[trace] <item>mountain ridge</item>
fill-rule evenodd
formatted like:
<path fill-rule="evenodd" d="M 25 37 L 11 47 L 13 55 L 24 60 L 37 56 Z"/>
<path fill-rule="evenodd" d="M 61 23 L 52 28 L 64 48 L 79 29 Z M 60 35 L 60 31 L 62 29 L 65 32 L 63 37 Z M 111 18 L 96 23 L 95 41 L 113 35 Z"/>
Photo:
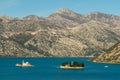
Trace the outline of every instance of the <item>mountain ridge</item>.
<path fill-rule="evenodd" d="M 25 17 L 21 18 L 7 18 L 3 16 L 0 17 L 0 55 L 3 56 L 7 56 L 26 57 L 39 57 L 43 56 L 66 57 L 74 57 L 89 56 L 97 54 L 102 52 L 106 50 L 117 42 L 120 41 L 120 25 L 119 20 L 120 22 L 120 16 L 116 16 L 97 12 L 98 13 L 82 14 L 82 15 L 67 9 L 63 8 L 46 17 L 41 17 L 34 15 L 29 15 Z M 10 48 L 9 46 L 13 47 L 14 48 Z M 8 45 L 5 44 L 8 43 Z M 17 48 L 14 47 L 16 46 Z"/>

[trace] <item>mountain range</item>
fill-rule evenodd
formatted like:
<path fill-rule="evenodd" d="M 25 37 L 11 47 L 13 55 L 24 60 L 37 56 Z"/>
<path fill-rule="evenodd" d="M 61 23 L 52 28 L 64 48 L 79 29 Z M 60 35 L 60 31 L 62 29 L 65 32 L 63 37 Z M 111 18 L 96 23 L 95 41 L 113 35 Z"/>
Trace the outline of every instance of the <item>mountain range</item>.
<path fill-rule="evenodd" d="M 93 12 L 86 14 L 79 14 L 70 10 L 65 8 L 61 8 L 52 14 L 47 17 L 40 17 L 35 15 L 31 15 L 21 18 L 16 18 L 5 16 L 0 16 L 0 56 L 3 57 L 9 56 L 10 57 L 53 57 L 75 57 L 92 56 L 97 55 L 100 53 L 104 52 L 116 43 L 120 41 L 120 16 L 109 14 L 102 13 L 98 12 Z"/>

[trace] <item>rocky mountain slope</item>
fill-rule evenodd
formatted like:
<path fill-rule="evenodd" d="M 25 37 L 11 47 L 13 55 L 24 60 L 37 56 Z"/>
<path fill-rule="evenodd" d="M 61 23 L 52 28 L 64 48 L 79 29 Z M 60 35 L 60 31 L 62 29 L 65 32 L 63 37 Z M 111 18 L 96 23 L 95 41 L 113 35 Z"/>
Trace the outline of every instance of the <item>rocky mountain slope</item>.
<path fill-rule="evenodd" d="M 120 42 L 114 45 L 110 48 L 104 53 L 101 54 L 93 59 L 94 62 L 101 62 L 114 63 L 120 63 Z"/>
<path fill-rule="evenodd" d="M 112 14 L 106 14 L 98 12 L 94 12 L 87 14 L 79 14 L 67 9 L 63 8 L 62 8 L 47 17 L 41 17 L 34 15 L 30 15 L 23 18 L 15 18 L 4 16 L 0 16 L 0 56 L 5 56 L 28 57 L 32 57 L 51 56 L 55 56 L 59 57 L 64 56 L 70 57 L 77 56 L 75 57 L 85 56 L 96 55 L 94 54 L 100 53 L 104 51 L 117 42 L 120 41 L 120 16 L 110 15 Z"/>

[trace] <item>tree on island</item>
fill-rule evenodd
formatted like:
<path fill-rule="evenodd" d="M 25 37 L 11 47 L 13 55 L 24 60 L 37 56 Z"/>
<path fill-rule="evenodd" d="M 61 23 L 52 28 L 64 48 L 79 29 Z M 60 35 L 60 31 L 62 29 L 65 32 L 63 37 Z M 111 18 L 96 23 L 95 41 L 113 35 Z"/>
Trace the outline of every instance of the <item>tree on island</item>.
<path fill-rule="evenodd" d="M 71 67 L 84 67 L 84 63 L 81 62 L 81 63 L 74 61 L 72 62 L 63 62 L 62 65 L 63 66 L 69 65 Z"/>

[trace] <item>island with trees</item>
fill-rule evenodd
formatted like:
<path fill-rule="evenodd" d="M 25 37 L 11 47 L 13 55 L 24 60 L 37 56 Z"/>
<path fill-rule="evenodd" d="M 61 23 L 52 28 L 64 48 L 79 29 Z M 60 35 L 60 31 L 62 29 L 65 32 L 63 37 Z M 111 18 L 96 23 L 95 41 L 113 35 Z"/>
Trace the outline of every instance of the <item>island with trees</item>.
<path fill-rule="evenodd" d="M 84 63 L 75 61 L 71 61 L 73 62 L 63 62 L 60 67 L 60 68 L 65 69 L 84 69 L 85 65 L 84 67 Z"/>

